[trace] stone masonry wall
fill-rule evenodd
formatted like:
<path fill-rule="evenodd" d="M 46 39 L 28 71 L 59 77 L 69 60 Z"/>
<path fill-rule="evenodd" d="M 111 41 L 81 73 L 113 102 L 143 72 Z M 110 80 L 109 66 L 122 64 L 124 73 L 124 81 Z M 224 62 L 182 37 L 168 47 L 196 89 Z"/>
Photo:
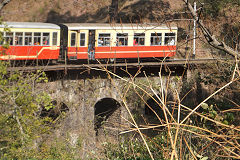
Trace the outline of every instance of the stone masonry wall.
<path fill-rule="evenodd" d="M 91 153 L 96 153 L 98 146 L 98 142 L 102 143 L 107 139 L 111 138 L 117 141 L 119 132 L 125 129 L 127 129 L 129 125 L 126 120 L 131 120 L 122 100 L 122 97 L 127 90 L 129 90 L 129 83 L 132 78 L 124 77 L 127 81 L 121 80 L 115 77 L 111 80 L 107 78 L 98 78 L 64 78 L 50 82 L 43 86 L 53 99 L 57 101 L 65 104 L 68 106 L 69 110 L 59 128 L 55 130 L 55 135 L 60 138 L 65 137 L 69 138 L 69 143 L 73 146 L 77 145 L 80 141 L 82 150 L 81 158 L 92 157 Z M 139 77 L 133 81 L 141 86 L 142 83 L 147 85 L 149 81 L 154 88 L 159 93 L 161 92 L 160 88 L 161 82 L 165 87 L 167 86 L 173 90 L 179 90 L 179 80 L 178 76 L 165 76 L 161 77 L 162 83 L 159 77 L 153 76 L 147 80 L 145 77 Z M 139 114 L 144 114 L 145 106 L 142 102 L 138 103 L 139 98 L 133 91 L 129 91 L 125 96 L 128 106 L 133 113 L 137 110 Z M 105 122 L 96 130 L 96 116 L 95 114 L 96 106 L 107 107 L 109 108 L 109 104 L 116 108 L 109 114 L 103 116 Z M 146 90 L 149 94 L 154 95 L 149 87 L 146 87 Z M 146 101 L 150 97 L 145 96 Z M 106 101 L 112 101 L 111 103 Z"/>

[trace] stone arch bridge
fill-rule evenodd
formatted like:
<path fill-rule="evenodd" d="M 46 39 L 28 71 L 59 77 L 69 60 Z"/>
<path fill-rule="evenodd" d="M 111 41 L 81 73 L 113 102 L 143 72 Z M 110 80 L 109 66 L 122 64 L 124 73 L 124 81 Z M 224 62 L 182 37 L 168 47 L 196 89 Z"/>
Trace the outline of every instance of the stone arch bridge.
<path fill-rule="evenodd" d="M 61 127 L 55 131 L 56 137 L 64 137 L 69 139 L 69 143 L 74 146 L 80 141 L 83 152 L 82 156 L 86 158 L 86 151 L 92 151 L 96 149 L 99 141 L 101 143 L 107 139 L 113 141 L 118 140 L 120 131 L 126 130 L 131 125 L 127 122 L 130 118 L 125 103 L 134 116 L 144 115 L 149 114 L 149 110 L 146 112 L 147 105 L 144 103 L 148 103 L 151 98 L 140 89 L 130 83 L 134 82 L 146 90 L 150 95 L 154 96 L 154 94 L 149 87 L 149 83 L 155 89 L 157 94 L 160 94 L 161 90 L 161 83 L 164 91 L 168 88 L 168 96 L 174 90 L 181 90 L 182 76 L 184 72 L 184 67 L 173 67 L 168 70 L 164 69 L 161 72 L 161 77 L 159 76 L 160 68 L 156 67 L 152 68 L 138 68 L 128 69 L 124 68 L 116 70 L 115 75 L 107 73 L 103 71 L 93 70 L 89 71 L 81 70 L 69 70 L 66 75 L 65 73 L 60 71 L 54 71 L 46 72 L 50 80 L 48 83 L 41 87 L 45 89 L 54 100 L 66 105 L 69 108 L 64 119 L 61 123 Z M 124 98 L 126 103 L 122 102 Z"/>

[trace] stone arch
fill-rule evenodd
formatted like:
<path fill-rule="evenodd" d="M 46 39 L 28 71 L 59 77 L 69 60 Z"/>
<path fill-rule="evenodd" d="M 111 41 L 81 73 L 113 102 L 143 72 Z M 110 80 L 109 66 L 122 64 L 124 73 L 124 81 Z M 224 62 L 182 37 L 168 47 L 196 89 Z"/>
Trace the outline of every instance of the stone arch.
<path fill-rule="evenodd" d="M 120 116 L 121 112 L 120 107 L 121 107 L 120 103 L 116 100 L 112 98 L 103 98 L 98 101 L 97 102 L 94 107 L 94 128 L 96 132 L 96 136 L 98 136 L 104 134 L 103 132 L 107 131 L 109 135 L 115 135 L 117 127 L 118 129 L 121 121 Z"/>

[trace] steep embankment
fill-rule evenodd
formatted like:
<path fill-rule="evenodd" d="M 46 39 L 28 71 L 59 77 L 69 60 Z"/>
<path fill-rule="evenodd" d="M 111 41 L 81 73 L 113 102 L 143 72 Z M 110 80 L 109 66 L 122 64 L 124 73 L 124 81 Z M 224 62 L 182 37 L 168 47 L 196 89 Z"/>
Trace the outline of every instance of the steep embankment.
<path fill-rule="evenodd" d="M 43 0 L 39 1 L 33 0 L 24 1 L 20 0 L 11 0 L 3 9 L 1 12 L 1 16 L 3 16 L 3 20 L 8 21 L 26 21 L 49 22 L 109 22 L 109 12 L 112 0 L 96 0 L 92 1 L 88 0 L 74 0 L 70 1 L 58 0 Z M 141 22 L 150 21 L 163 20 L 165 17 L 159 17 L 164 11 L 165 15 L 170 14 L 175 10 L 183 7 L 183 3 L 176 0 L 171 1 L 167 0 L 150 0 L 146 1 L 138 0 L 121 0 L 118 7 L 119 11 L 118 21 L 127 22 Z"/>
<path fill-rule="evenodd" d="M 87 0 L 75 0 L 71 1 L 57 0 L 40 0 L 42 1 L 30 0 L 25 1 L 19 0 L 13 0 L 8 4 L 7 4 L 1 12 L 2 17 L 3 15 L 3 20 L 12 21 L 26 21 L 49 22 L 83 22 L 87 21 L 91 19 L 92 18 L 87 15 L 92 15 L 97 12 L 100 8 L 105 8 L 107 12 L 108 11 L 107 6 L 111 5 L 111 0 L 94 0 L 94 2 Z"/>

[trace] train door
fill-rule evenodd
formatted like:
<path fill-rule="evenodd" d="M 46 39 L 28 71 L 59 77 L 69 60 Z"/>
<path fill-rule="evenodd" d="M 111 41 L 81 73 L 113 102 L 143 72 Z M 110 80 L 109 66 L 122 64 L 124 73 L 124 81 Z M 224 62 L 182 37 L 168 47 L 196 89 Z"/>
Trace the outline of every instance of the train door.
<path fill-rule="evenodd" d="M 67 59 L 68 49 L 68 27 L 66 25 L 60 24 L 59 25 L 61 29 L 60 40 L 60 48 L 59 61 L 65 61 Z"/>
<path fill-rule="evenodd" d="M 69 59 L 72 60 L 77 60 L 78 46 L 77 38 L 78 36 L 78 31 L 73 31 L 73 29 L 70 33 L 70 45 L 69 52 L 70 50 L 69 55 Z"/>
<path fill-rule="evenodd" d="M 88 56 L 89 54 L 88 58 L 92 60 L 93 59 L 95 59 L 95 30 L 89 30 L 88 41 Z"/>

